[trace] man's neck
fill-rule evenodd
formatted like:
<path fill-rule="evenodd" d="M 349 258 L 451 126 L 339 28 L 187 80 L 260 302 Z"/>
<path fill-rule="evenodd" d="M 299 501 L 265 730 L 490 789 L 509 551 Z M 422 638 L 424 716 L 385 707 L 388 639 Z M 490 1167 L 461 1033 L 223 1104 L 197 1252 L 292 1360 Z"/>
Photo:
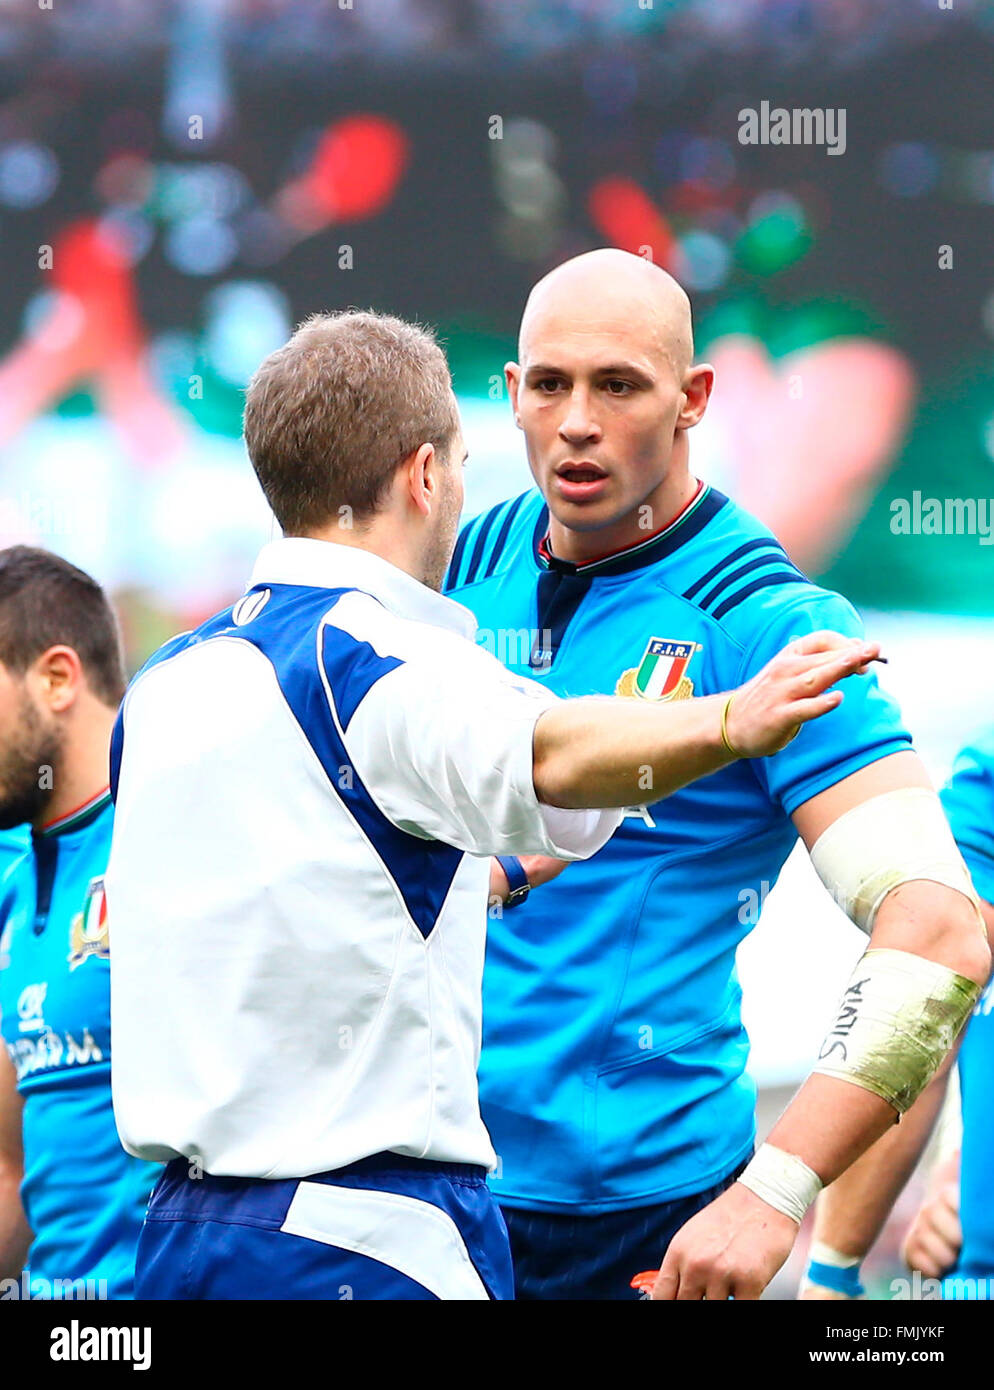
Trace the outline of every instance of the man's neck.
<path fill-rule="evenodd" d="M 109 746 L 116 712 L 94 700 L 95 708 L 66 735 L 58 766 L 51 770 L 52 790 L 43 812 L 34 823 L 33 828 L 39 830 L 70 815 L 96 798 L 109 786 Z"/>
<path fill-rule="evenodd" d="M 549 541 L 552 553 L 558 558 L 576 564 L 584 564 L 616 554 L 641 543 L 668 527 L 677 519 L 699 492 L 701 483 L 684 469 L 676 479 L 670 474 L 643 502 L 613 523 L 593 530 L 581 531 L 566 527 L 550 514 Z"/>
<path fill-rule="evenodd" d="M 423 583 L 423 576 L 418 571 L 417 562 L 394 527 L 388 523 L 378 522 L 361 528 L 347 529 L 335 524 L 323 529 L 309 532 L 303 538 L 323 541 L 365 551 L 375 555 L 393 565 Z"/>

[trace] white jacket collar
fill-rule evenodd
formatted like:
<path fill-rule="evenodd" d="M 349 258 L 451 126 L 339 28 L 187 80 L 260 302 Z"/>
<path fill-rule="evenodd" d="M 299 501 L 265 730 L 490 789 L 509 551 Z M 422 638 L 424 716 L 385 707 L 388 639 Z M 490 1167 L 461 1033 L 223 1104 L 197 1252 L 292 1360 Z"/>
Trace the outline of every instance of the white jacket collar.
<path fill-rule="evenodd" d="M 258 555 L 249 584 L 249 589 L 266 584 L 283 584 L 322 588 L 354 588 L 370 594 L 399 616 L 446 628 L 474 640 L 476 632 L 476 619 L 465 607 L 429 588 L 401 569 L 372 552 L 348 545 L 310 538 L 283 538 L 266 544 Z"/>

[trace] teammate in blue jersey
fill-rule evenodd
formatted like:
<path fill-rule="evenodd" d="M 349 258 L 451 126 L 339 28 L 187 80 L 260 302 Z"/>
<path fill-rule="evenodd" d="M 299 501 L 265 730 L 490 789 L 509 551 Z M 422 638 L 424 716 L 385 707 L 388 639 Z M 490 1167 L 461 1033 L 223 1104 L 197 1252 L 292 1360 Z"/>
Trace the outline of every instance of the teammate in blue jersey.
<path fill-rule="evenodd" d="M 28 849 L 9 866 L 0 886 L 0 1021 L 5 1047 L 0 1054 L 0 1298 L 128 1298 L 132 1292 L 136 1243 L 148 1196 L 158 1169 L 124 1153 L 112 1113 L 110 1079 L 109 943 L 103 889 L 113 817 L 107 782 L 110 733 L 124 684 L 118 633 L 111 607 L 95 581 L 57 556 L 29 547 L 15 547 L 0 553 L 0 830 L 30 824 Z"/>
<path fill-rule="evenodd" d="M 954 1299 L 994 1298 L 994 1212 L 991 1201 L 991 1175 L 994 1170 L 994 1127 L 990 1120 L 994 1094 L 994 982 L 989 982 L 976 1006 L 958 1053 L 960 1091 L 948 1099 L 962 1110 L 960 1127 L 951 1116 L 950 1132 L 961 1127 L 961 1143 L 942 1156 L 931 1174 L 928 1193 L 904 1241 L 908 1265 L 932 1281 L 944 1277 L 943 1296 Z M 908 1115 L 909 1122 L 877 1145 L 819 1201 L 815 1235 L 834 1265 L 846 1269 L 841 1280 L 824 1270 L 824 1260 L 809 1268 L 804 1297 L 843 1298 L 860 1290 L 859 1265 L 878 1234 L 895 1199 L 920 1158 L 944 1098 L 947 1074 L 944 1070 Z M 961 752 L 940 798 L 977 890 L 990 938 L 994 941 L 994 726 L 990 726 Z"/>
<path fill-rule="evenodd" d="M 0 878 L 1 880 L 12 864 L 26 852 L 30 845 L 30 832 L 28 827 L 23 826 L 0 832 Z"/>
<path fill-rule="evenodd" d="M 744 1182 L 733 1183 L 753 1153 L 755 1087 L 748 1076 L 734 952 L 749 928 L 742 920 L 743 894 L 774 883 L 799 834 L 811 849 L 825 834 L 856 836 L 848 816 L 882 795 L 931 802 L 933 794 L 894 702 L 870 675 L 843 682 L 844 703 L 773 757 L 742 761 L 632 813 L 603 848 L 491 923 L 485 974 L 481 1106 L 499 1156 L 495 1187 L 513 1244 L 517 1297 L 631 1298 L 630 1277 L 657 1266 L 670 1246 L 655 1297 L 717 1297 L 762 1285 L 787 1254 L 803 1203 L 787 1224 Z M 724 495 L 693 477 L 688 431 L 705 414 L 714 372 L 694 365 L 689 303 L 674 281 L 650 263 L 618 251 L 597 251 L 564 264 L 538 284 L 525 307 L 518 361 L 505 369 L 516 421 L 524 432 L 536 488 L 471 521 L 461 532 L 445 591 L 470 608 L 481 641 L 515 671 L 562 695 L 626 695 L 635 701 L 678 701 L 729 689 L 747 679 L 785 642 L 824 627 L 859 636 L 863 627 L 851 604 L 809 582 L 766 528 Z M 872 913 L 853 912 L 876 948 L 896 947 L 977 980 L 987 971 L 967 891 L 896 868 Z M 763 1161 L 781 1162 L 784 1151 L 828 1182 L 895 1118 L 884 1088 L 812 1075 L 771 1135 Z M 833 845 L 815 866 L 842 902 L 850 888 Z M 822 1132 L 819 1115 L 835 1110 L 834 1140 Z"/>

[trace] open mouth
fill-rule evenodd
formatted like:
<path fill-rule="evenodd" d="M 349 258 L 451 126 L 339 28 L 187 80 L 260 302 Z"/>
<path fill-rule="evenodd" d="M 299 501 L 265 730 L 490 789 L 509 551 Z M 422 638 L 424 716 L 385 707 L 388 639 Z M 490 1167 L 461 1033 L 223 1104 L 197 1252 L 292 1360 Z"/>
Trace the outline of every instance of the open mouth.
<path fill-rule="evenodd" d="M 600 481 L 607 476 L 603 469 L 596 465 L 587 463 L 566 463 L 559 466 L 556 471 L 558 477 L 572 483 L 590 483 Z"/>

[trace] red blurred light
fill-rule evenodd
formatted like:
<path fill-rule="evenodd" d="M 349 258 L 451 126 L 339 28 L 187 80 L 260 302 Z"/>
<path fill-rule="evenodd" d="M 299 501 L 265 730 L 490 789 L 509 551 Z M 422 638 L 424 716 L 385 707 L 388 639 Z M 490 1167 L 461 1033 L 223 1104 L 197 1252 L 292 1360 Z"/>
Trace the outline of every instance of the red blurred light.
<path fill-rule="evenodd" d="M 593 221 L 610 242 L 621 249 L 637 254 L 645 247 L 650 247 L 653 262 L 665 268 L 672 268 L 676 257 L 676 241 L 668 222 L 642 188 L 632 180 L 621 177 L 610 177 L 598 181 L 592 188 L 588 198 L 588 210 Z"/>
<path fill-rule="evenodd" d="M 324 132 L 317 146 L 311 165 L 304 175 L 284 189 L 280 199 L 280 210 L 296 225 L 309 231 L 332 221 L 354 220 L 373 216 L 388 205 L 407 166 L 409 155 L 409 140 L 400 126 L 384 117 L 369 115 L 354 115 L 337 122 Z"/>

